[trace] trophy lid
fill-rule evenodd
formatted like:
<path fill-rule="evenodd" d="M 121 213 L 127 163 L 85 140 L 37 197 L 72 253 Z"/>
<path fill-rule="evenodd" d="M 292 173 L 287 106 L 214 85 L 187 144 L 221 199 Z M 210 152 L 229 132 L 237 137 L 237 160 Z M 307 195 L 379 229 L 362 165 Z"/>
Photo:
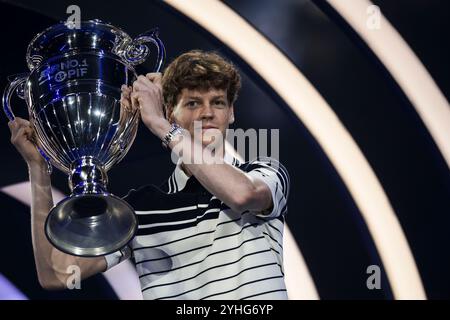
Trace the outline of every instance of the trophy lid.
<path fill-rule="evenodd" d="M 61 22 L 52 26 L 35 36 L 28 46 L 26 58 L 28 67 L 31 71 L 37 67 L 43 61 L 55 56 L 66 54 L 71 51 L 80 50 L 86 51 L 97 50 L 121 55 L 123 48 L 132 38 L 122 30 L 109 23 L 97 19 L 93 20 L 85 21 L 80 22 L 80 28 L 73 27 L 66 22 Z"/>

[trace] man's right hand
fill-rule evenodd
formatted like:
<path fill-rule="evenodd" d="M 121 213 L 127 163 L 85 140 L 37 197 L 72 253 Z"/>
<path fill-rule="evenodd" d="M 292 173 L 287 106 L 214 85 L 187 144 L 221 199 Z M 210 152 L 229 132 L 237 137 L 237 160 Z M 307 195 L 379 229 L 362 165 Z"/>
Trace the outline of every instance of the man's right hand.
<path fill-rule="evenodd" d="M 16 117 L 14 121 L 9 121 L 8 125 L 11 132 L 11 142 L 22 156 L 29 166 L 45 166 L 46 164 L 45 160 L 42 156 L 38 150 L 36 146 L 36 135 L 29 121 L 18 117 Z"/>

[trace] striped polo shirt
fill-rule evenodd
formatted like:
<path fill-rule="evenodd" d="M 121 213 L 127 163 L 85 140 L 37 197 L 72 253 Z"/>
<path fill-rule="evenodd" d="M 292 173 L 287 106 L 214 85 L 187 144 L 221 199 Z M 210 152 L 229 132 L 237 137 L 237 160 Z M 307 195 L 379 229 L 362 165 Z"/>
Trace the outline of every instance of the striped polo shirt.
<path fill-rule="evenodd" d="M 283 229 L 289 190 L 289 177 L 285 168 L 275 159 L 261 157 L 249 162 L 240 162 L 233 156 L 225 153 L 224 162 L 264 181 L 272 191 L 273 209 L 270 213 L 250 212 L 235 212 L 204 188 L 194 176 L 187 176 L 178 163 L 168 180 L 161 186 L 148 185 L 129 192 L 124 198 L 135 210 L 139 224 L 137 233 L 128 246 L 117 252 L 105 256 L 108 269 L 129 258 L 134 262 L 139 278 L 144 299 L 182 299 L 191 300 L 214 299 L 287 299 L 283 266 Z"/>

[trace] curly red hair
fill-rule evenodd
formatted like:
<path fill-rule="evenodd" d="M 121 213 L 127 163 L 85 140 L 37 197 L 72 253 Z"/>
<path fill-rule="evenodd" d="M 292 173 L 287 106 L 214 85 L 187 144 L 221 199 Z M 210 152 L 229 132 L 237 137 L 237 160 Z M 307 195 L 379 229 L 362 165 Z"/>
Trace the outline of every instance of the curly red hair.
<path fill-rule="evenodd" d="M 207 52 L 199 50 L 193 50 L 180 55 L 169 64 L 164 71 L 162 78 L 162 83 L 164 103 L 165 107 L 174 107 L 177 103 L 179 95 L 184 88 L 192 90 L 208 90 L 212 88 L 226 90 L 227 94 L 227 98 L 230 105 L 236 101 L 241 85 L 241 78 L 239 72 L 233 64 L 214 52 Z"/>

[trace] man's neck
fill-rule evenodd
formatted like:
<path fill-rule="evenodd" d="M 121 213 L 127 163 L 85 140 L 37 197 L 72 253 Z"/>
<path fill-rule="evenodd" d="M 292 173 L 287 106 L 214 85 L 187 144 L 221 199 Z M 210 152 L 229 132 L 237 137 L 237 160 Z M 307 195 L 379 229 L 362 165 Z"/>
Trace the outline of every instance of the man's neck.
<path fill-rule="evenodd" d="M 188 168 L 183 164 L 185 163 L 181 163 L 181 168 L 185 174 L 189 177 L 193 176 L 192 175 L 192 174 Z"/>

